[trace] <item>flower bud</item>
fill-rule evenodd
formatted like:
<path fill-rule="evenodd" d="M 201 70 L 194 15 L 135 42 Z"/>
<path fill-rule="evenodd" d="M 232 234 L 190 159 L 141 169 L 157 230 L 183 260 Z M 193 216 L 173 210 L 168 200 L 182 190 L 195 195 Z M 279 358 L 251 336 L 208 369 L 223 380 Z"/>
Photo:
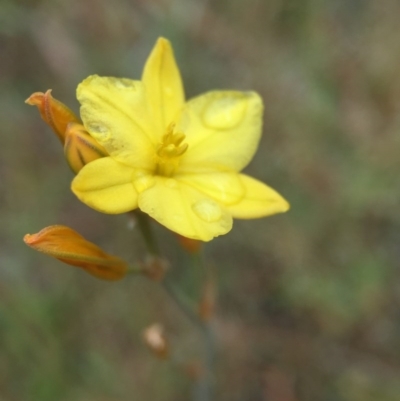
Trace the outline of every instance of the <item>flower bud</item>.
<path fill-rule="evenodd" d="M 64 153 L 68 163 L 73 172 L 77 174 L 80 170 L 82 168 L 88 163 L 99 158 L 107 156 L 108 154 L 104 147 L 97 143 L 90 135 L 81 124 L 75 123 L 69 123 L 66 129 L 64 149 Z"/>
<path fill-rule="evenodd" d="M 179 243 L 184 250 L 190 253 L 194 254 L 198 253 L 201 249 L 202 245 L 202 241 L 197 240 L 185 237 L 178 234 L 177 233 L 177 238 Z"/>
<path fill-rule="evenodd" d="M 157 323 L 150 325 L 143 333 L 143 338 L 145 343 L 150 350 L 158 357 L 162 359 L 166 359 L 169 354 L 169 346 L 165 335 L 163 326 Z"/>
<path fill-rule="evenodd" d="M 106 280 L 117 280 L 121 279 L 126 275 L 128 268 L 127 263 L 123 260 L 115 256 L 108 254 L 94 244 L 88 241 L 77 232 L 68 227 L 60 225 L 53 225 L 45 228 L 35 234 L 26 234 L 23 241 L 29 246 L 36 250 L 59 260 L 70 265 L 82 268 L 88 273 L 98 278 Z"/>
<path fill-rule="evenodd" d="M 41 117 L 53 130 L 57 135 L 61 142 L 64 144 L 66 131 L 68 123 L 79 123 L 79 119 L 75 115 L 68 107 L 51 96 L 51 90 L 47 90 L 46 93 L 38 92 L 33 93 L 25 102 L 30 105 L 34 105 L 38 107 Z"/>
<path fill-rule="evenodd" d="M 150 256 L 141 264 L 141 268 L 140 272 L 146 276 L 150 279 L 154 281 L 161 281 L 164 277 L 169 267 L 167 261 L 158 257 Z"/>

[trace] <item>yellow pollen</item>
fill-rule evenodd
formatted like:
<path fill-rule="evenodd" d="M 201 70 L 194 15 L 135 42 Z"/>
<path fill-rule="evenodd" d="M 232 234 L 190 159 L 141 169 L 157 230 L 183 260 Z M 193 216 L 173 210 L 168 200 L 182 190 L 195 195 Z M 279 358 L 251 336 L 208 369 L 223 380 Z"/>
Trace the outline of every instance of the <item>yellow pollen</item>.
<path fill-rule="evenodd" d="M 167 176 L 171 176 L 178 166 L 180 157 L 185 153 L 188 148 L 188 144 L 183 142 L 186 138 L 184 134 L 180 133 L 174 133 L 173 131 L 176 125 L 172 124 L 167 128 L 167 131 L 162 138 L 162 142 L 156 147 L 156 154 L 157 164 L 155 173 L 160 175 Z"/>

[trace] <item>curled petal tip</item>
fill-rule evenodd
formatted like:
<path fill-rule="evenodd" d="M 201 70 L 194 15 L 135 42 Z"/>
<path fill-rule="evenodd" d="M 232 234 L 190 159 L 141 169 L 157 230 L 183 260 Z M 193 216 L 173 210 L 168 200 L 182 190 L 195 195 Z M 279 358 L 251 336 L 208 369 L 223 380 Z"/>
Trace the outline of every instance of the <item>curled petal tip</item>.
<path fill-rule="evenodd" d="M 69 123 L 73 122 L 78 123 L 79 119 L 75 115 L 66 105 L 54 98 L 51 94 L 52 90 L 50 89 L 45 92 L 34 92 L 29 98 L 25 100 L 26 104 L 38 107 L 41 117 L 53 130 L 57 135 L 62 143 L 64 143 L 66 129 Z"/>
<path fill-rule="evenodd" d="M 34 237 L 34 236 L 30 234 L 26 234 L 23 238 L 23 241 L 28 245 L 30 245 L 33 241 L 32 242 L 32 237 Z"/>
<path fill-rule="evenodd" d="M 34 106 L 38 106 L 41 105 L 42 102 L 45 95 L 43 92 L 35 92 L 26 99 L 25 102 L 26 104 Z M 46 92 L 51 92 L 51 89 Z"/>

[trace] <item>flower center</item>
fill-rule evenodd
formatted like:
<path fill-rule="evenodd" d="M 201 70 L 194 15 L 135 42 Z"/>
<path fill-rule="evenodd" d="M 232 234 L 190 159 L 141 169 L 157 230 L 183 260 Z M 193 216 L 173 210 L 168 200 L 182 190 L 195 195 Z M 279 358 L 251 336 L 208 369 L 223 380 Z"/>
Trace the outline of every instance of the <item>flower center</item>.
<path fill-rule="evenodd" d="M 162 142 L 156 147 L 156 167 L 155 174 L 158 175 L 168 176 L 172 176 L 175 170 L 178 168 L 179 164 L 180 157 L 185 153 L 188 148 L 188 144 L 183 142 L 186 138 L 184 134 L 180 133 L 174 133 L 175 124 L 170 124 L 166 132 L 162 138 Z"/>

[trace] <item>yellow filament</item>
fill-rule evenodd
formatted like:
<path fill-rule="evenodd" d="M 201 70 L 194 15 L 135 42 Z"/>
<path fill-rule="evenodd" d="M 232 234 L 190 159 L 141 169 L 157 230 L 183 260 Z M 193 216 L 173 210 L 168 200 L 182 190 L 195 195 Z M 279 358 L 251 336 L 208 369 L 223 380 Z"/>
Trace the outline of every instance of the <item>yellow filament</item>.
<path fill-rule="evenodd" d="M 156 149 L 157 161 L 156 174 L 167 176 L 171 176 L 178 166 L 179 164 L 179 158 L 185 153 L 188 148 L 188 144 L 184 143 L 185 135 L 181 133 L 175 133 L 173 132 L 175 125 L 171 124 L 168 128 L 166 134 L 162 138 L 162 142 L 158 145 Z"/>

